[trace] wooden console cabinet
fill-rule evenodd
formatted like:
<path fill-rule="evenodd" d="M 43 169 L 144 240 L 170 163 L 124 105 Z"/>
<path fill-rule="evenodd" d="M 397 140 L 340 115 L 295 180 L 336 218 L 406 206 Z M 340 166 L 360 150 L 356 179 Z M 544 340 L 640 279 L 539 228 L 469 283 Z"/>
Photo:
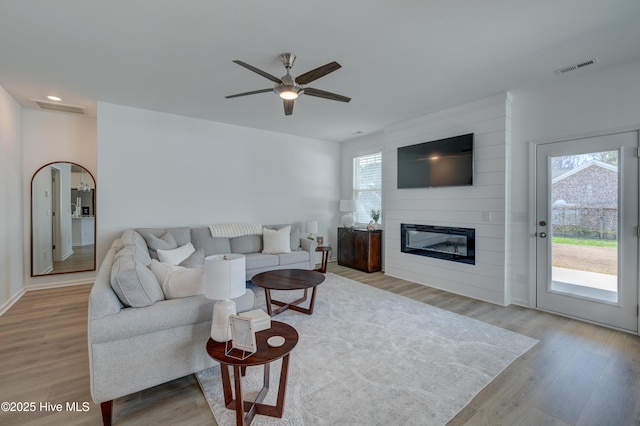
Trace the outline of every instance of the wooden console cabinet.
<path fill-rule="evenodd" d="M 344 266 L 360 270 L 366 272 L 375 272 L 381 270 L 381 258 L 382 230 L 377 230 L 369 231 L 365 229 L 357 229 L 340 227 L 338 230 L 338 248 L 337 252 L 338 256 L 338 264 Z"/>

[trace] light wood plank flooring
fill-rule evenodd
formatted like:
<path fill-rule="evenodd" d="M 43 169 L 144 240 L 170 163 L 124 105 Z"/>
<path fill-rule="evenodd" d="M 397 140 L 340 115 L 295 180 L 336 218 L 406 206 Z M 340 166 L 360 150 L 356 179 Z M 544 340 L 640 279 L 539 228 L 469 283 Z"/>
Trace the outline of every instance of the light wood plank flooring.
<path fill-rule="evenodd" d="M 57 274 L 80 271 L 89 271 L 94 269 L 95 255 L 94 257 L 95 245 L 88 245 L 84 246 L 75 246 L 73 249 L 73 254 L 63 261 L 57 261 L 53 263 L 53 269 L 51 274 Z"/>
<path fill-rule="evenodd" d="M 504 308 L 386 276 L 381 273 L 366 274 L 330 263 L 329 271 L 454 312 L 539 339 L 540 343 L 510 366 L 451 421 L 451 425 L 640 425 L 640 337 L 537 311 L 513 306 Z M 79 286 L 29 292 L 0 318 L 0 401 L 45 402 L 58 403 L 90 401 L 89 412 L 49 412 L 38 410 L 34 413 L 0 413 L 0 425 L 101 425 L 100 410 L 90 400 L 86 334 L 87 300 L 91 285 Z M 114 401 L 114 425 L 211 425 L 215 423 L 207 404 L 193 376 L 182 378 Z"/>

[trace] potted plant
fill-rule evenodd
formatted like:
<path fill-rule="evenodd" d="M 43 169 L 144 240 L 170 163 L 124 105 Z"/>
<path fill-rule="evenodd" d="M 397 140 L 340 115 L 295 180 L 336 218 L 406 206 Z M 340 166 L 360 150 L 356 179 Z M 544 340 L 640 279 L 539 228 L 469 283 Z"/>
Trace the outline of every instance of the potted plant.
<path fill-rule="evenodd" d="M 370 212 L 370 216 L 376 226 L 377 226 L 379 220 L 381 216 L 381 212 L 380 209 L 371 209 Z"/>

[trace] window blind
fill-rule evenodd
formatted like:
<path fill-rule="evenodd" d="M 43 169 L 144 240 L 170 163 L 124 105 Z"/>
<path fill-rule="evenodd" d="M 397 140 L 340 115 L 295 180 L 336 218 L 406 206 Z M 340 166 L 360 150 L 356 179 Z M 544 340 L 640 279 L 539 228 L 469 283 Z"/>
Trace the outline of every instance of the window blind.
<path fill-rule="evenodd" d="M 382 163 L 382 152 L 355 157 L 353 158 L 353 198 L 356 204 L 356 209 L 354 216 L 357 223 L 367 223 L 371 220 L 370 213 L 372 209 L 376 210 L 381 209 Z"/>

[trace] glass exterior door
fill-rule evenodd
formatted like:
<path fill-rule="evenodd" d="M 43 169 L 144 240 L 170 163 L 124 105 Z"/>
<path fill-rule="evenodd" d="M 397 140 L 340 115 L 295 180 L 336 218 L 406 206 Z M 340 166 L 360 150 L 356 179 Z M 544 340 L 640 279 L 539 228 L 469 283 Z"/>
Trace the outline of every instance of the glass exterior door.
<path fill-rule="evenodd" d="M 537 146 L 536 171 L 536 211 L 537 306 L 543 309 L 631 331 L 637 331 L 638 249 L 637 227 L 638 221 L 638 137 L 636 132 L 545 144 Z"/>

